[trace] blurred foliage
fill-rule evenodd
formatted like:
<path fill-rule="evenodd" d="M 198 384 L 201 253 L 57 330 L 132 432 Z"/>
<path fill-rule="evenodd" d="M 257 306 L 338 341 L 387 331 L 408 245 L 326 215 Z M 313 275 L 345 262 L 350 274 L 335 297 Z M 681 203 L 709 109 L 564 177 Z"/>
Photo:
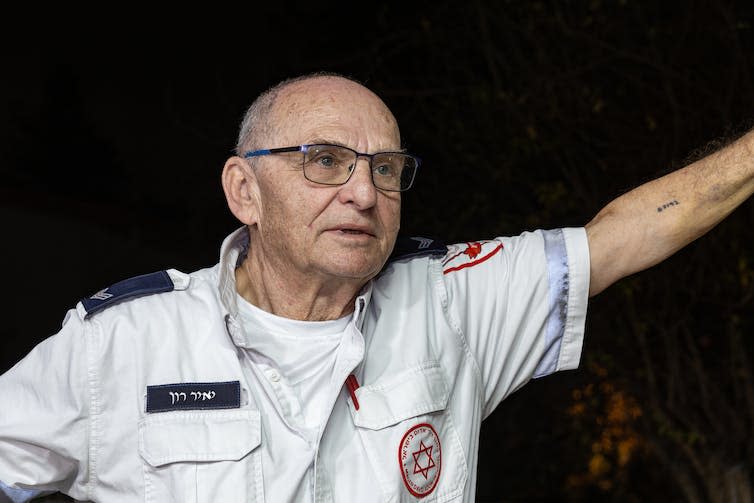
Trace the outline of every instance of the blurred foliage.
<path fill-rule="evenodd" d="M 608 374 L 608 369 L 591 358 L 586 366 L 592 382 L 572 390 L 572 403 L 566 411 L 572 420 L 573 431 L 582 433 L 581 448 L 587 455 L 587 461 L 581 470 L 568 475 L 565 482 L 565 489 L 569 495 L 583 499 L 587 493 L 608 494 L 624 490 L 630 484 L 632 474 L 630 470 L 632 463 L 636 463 L 639 456 L 646 456 L 646 449 L 638 422 L 643 412 L 638 400 L 625 390 L 626 384 L 615 382 Z"/>

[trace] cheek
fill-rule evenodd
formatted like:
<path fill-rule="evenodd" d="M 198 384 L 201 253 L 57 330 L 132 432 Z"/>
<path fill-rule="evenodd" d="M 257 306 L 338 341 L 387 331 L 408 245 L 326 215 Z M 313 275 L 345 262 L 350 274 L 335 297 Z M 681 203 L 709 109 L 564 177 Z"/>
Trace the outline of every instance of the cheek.
<path fill-rule="evenodd" d="M 398 198 L 396 199 L 386 199 L 381 208 L 381 219 L 386 229 L 396 231 L 399 229 L 400 225 L 401 200 Z"/>
<path fill-rule="evenodd" d="M 316 225 L 317 217 L 326 210 L 334 197 L 332 193 L 324 190 L 313 190 L 307 186 L 299 190 L 290 184 L 284 187 L 277 187 L 265 203 L 268 225 L 275 225 L 280 233 L 299 236 L 302 228 L 310 228 Z"/>
<path fill-rule="evenodd" d="M 262 190 L 260 200 L 259 223 L 259 227 L 263 234 L 269 237 L 279 237 L 286 234 L 290 227 L 296 225 L 291 220 L 297 213 L 293 203 L 297 200 L 295 195 L 285 193 L 275 186 L 267 186 Z"/>

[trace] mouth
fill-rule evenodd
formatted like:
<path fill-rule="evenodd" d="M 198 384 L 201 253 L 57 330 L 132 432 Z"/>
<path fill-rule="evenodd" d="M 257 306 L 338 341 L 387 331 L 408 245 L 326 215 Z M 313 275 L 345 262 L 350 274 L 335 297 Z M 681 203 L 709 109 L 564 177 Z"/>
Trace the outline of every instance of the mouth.
<path fill-rule="evenodd" d="M 375 237 L 375 234 L 365 227 L 355 226 L 346 226 L 334 228 L 331 230 L 341 235 L 360 236 L 364 236 Z"/>

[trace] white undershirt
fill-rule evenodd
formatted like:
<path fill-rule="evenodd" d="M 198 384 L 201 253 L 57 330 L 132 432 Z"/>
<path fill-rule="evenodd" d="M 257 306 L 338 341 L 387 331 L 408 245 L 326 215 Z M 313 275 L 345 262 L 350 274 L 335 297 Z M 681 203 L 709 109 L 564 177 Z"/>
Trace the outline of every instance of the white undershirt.
<path fill-rule="evenodd" d="M 252 343 L 250 349 L 256 353 L 254 360 L 272 377 L 276 388 L 282 383 L 298 402 L 303 419 L 303 426 L 314 433 L 319 430 L 326 418 L 327 397 L 331 386 L 331 379 L 338 350 L 343 334 L 352 316 L 348 315 L 336 320 L 324 321 L 306 321 L 294 320 L 274 315 L 254 306 L 238 295 L 239 313 L 245 329 Z M 275 370 L 281 377 L 275 381 Z"/>

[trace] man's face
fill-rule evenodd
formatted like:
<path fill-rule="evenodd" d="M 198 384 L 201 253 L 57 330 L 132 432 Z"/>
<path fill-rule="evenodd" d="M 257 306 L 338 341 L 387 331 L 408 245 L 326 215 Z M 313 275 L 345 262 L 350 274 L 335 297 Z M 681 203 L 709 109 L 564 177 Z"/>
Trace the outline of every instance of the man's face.
<path fill-rule="evenodd" d="M 252 250 L 263 253 L 265 262 L 283 272 L 295 272 L 332 279 L 357 279 L 365 282 L 378 273 L 392 249 L 399 229 L 401 200 L 399 192 L 385 192 L 374 188 L 367 159 L 359 158 L 355 171 L 347 183 L 339 186 L 326 186 L 307 181 L 301 169 L 302 153 L 293 153 L 261 157 L 254 167 L 258 182 L 257 242 L 252 242 Z M 394 117 L 382 102 L 371 92 L 349 81 L 335 78 L 321 78 L 294 84 L 281 92 L 272 111 L 275 133 L 266 147 L 284 147 L 305 144 L 327 143 L 343 145 L 360 152 L 396 151 L 400 149 L 400 136 Z"/>

